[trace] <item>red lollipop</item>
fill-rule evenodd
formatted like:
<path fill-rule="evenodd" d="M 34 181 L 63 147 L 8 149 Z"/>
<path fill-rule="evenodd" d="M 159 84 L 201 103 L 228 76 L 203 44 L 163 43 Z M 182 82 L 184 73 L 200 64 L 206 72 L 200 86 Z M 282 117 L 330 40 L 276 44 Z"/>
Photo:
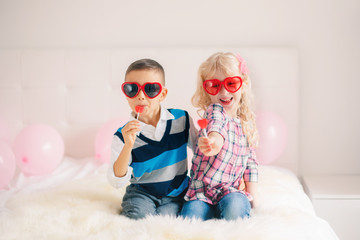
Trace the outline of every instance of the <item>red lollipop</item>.
<path fill-rule="evenodd" d="M 137 121 L 141 112 L 142 113 L 144 109 L 144 106 L 137 105 L 136 107 L 135 105 L 135 110 L 137 113 Z"/>
<path fill-rule="evenodd" d="M 198 119 L 198 124 L 202 130 L 203 132 L 203 134 L 206 138 L 207 136 L 206 130 L 205 130 L 208 124 L 208 120 L 206 119 L 200 119 L 199 121 Z"/>

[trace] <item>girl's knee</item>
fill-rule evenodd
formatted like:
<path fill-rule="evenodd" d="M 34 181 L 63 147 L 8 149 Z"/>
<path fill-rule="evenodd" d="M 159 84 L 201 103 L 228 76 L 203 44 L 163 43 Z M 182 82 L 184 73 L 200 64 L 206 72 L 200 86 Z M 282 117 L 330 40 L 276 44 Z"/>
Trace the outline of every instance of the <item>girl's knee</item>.
<path fill-rule="evenodd" d="M 213 218 L 213 213 L 210 205 L 206 203 L 199 200 L 193 200 L 195 201 L 191 201 L 185 202 L 180 215 L 185 218 L 190 218 L 188 219 L 194 218 L 203 220 L 207 220 Z"/>
<path fill-rule="evenodd" d="M 239 208 L 239 207 L 235 209 L 227 209 L 223 211 L 222 211 L 221 215 L 221 219 L 229 220 L 236 220 L 240 218 L 242 219 L 247 218 L 250 216 L 250 208 Z"/>
<path fill-rule="evenodd" d="M 220 201 L 219 206 L 220 214 L 220 218 L 228 220 L 235 220 L 239 218 L 246 218 L 250 216 L 251 207 L 250 202 L 246 196 L 244 194 L 240 193 L 233 193 L 227 195 Z"/>

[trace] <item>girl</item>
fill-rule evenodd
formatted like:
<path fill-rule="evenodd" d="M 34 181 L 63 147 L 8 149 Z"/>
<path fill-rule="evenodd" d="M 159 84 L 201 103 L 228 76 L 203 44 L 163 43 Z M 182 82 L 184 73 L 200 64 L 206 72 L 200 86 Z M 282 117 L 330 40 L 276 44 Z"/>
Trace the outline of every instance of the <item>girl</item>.
<path fill-rule="evenodd" d="M 197 89 L 192 99 L 193 105 L 205 111 L 204 116 L 208 121 L 207 131 L 208 137 L 201 136 L 200 130 L 198 143 L 195 149 L 191 171 L 190 185 L 185 197 L 185 202 L 181 213 L 183 217 L 206 219 L 214 218 L 233 220 L 250 216 L 251 202 L 255 207 L 257 181 L 258 175 L 256 158 L 254 150 L 257 145 L 258 137 L 255 121 L 255 115 L 251 107 L 251 85 L 245 61 L 239 56 L 229 53 L 215 53 L 202 64 L 199 69 Z M 246 183 L 244 188 L 242 182 Z"/>

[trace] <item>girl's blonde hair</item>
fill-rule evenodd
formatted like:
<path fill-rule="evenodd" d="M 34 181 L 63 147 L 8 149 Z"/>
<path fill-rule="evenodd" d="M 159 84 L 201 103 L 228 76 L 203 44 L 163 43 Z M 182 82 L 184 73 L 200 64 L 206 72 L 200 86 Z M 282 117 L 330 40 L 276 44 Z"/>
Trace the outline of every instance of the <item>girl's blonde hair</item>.
<path fill-rule="evenodd" d="M 204 81 L 213 77 L 217 71 L 219 71 L 228 76 L 239 76 L 242 78 L 243 82 L 241 89 L 241 98 L 238 104 L 237 115 L 241 121 L 242 127 L 249 143 L 250 147 L 257 147 L 258 143 L 258 132 L 256 126 L 255 114 L 253 110 L 253 95 L 251 89 L 251 82 L 249 76 L 245 73 L 240 73 L 239 67 L 240 65 L 239 57 L 231 53 L 225 53 L 219 52 L 212 55 L 204 62 L 199 66 L 197 85 L 196 91 L 192 98 L 192 104 L 199 109 L 199 111 L 205 111 L 208 106 L 212 103 L 208 94 L 203 88 L 203 83 Z"/>

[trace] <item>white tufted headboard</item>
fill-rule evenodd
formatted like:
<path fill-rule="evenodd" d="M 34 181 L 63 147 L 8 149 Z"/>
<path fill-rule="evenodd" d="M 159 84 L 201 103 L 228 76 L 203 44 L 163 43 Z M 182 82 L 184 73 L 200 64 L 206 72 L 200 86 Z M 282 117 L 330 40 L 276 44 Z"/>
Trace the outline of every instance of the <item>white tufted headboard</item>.
<path fill-rule="evenodd" d="M 10 129 L 10 137 L 12 141 L 18 132 L 27 124 L 42 123 L 52 125 L 61 133 L 65 143 L 65 155 L 77 158 L 94 156 L 94 142 L 96 134 L 101 125 L 111 119 L 119 117 L 127 119 L 129 115 L 129 108 L 120 88 L 124 78 L 124 72 L 130 63 L 141 58 L 153 58 L 164 66 L 166 77 L 166 83 L 169 93 L 163 106 L 187 109 L 193 117 L 197 118 L 195 109 L 191 106 L 190 100 L 195 88 L 197 70 L 201 62 L 213 53 L 219 51 L 229 51 L 241 54 L 247 62 L 253 83 L 257 109 L 275 112 L 282 117 L 288 127 L 288 141 L 286 149 L 280 158 L 274 164 L 288 168 L 297 173 L 298 158 L 298 121 L 299 111 L 298 62 L 297 50 L 289 48 L 140 48 L 118 48 L 114 49 L 72 49 L 10 50 L 4 49 L 0 50 L 0 119 L 4 120 Z"/>

